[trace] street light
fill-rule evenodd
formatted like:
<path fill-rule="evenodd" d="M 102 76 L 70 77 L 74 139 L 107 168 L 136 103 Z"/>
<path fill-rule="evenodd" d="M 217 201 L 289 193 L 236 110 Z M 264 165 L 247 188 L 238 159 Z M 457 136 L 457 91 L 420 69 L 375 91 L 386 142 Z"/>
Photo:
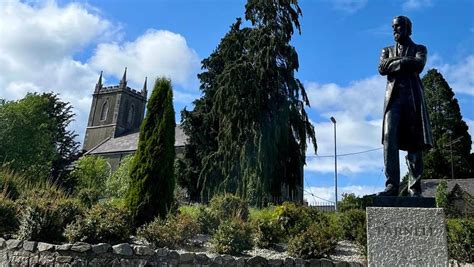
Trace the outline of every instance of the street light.
<path fill-rule="evenodd" d="M 334 150 L 335 168 L 334 176 L 335 184 L 335 210 L 337 213 L 337 203 L 338 199 L 337 192 L 337 155 L 336 136 L 336 121 L 334 117 L 330 117 L 330 119 L 332 122 L 334 126 Z"/>

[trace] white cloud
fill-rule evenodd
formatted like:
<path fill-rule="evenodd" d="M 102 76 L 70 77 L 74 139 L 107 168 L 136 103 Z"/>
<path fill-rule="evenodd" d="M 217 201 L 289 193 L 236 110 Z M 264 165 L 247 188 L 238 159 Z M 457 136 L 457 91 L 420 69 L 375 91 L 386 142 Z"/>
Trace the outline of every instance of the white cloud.
<path fill-rule="evenodd" d="M 335 192 L 334 187 L 305 187 L 304 197 L 310 205 L 319 205 L 323 203 L 327 204 L 328 201 L 334 202 L 335 198 Z M 342 200 L 342 195 L 346 193 L 353 193 L 357 196 L 361 196 L 373 194 L 384 190 L 384 186 L 376 186 L 354 185 L 349 185 L 351 186 L 338 187 L 338 201 Z"/>
<path fill-rule="evenodd" d="M 181 35 L 167 31 L 150 30 L 132 42 L 122 43 L 123 34 L 120 24 L 110 22 L 102 17 L 99 10 L 91 6 L 74 3 L 61 6 L 54 1 L 26 2 L 12 1 L 0 1 L 0 98 L 15 100 L 23 97 L 28 92 L 47 92 L 52 91 L 60 94 L 60 99 L 71 103 L 76 117 L 70 127 L 79 134 L 78 140 L 82 142 L 91 102 L 91 94 L 101 69 L 105 70 L 105 78 L 121 78 L 125 66 L 129 67 L 128 75 L 131 87 L 141 88 L 145 76 L 149 77 L 150 85 L 157 75 L 169 76 L 179 84 L 188 84 L 200 63 L 196 53 L 186 45 L 186 40 Z M 95 53 L 90 59 L 78 60 L 74 58 L 76 54 L 90 48 L 95 48 Z M 192 98 L 192 94 L 175 92 L 175 102 L 186 102 Z"/>
<path fill-rule="evenodd" d="M 402 8 L 407 11 L 413 10 L 417 10 L 423 8 L 432 6 L 432 0 L 407 0 L 402 4 Z"/>
<path fill-rule="evenodd" d="M 336 9 L 341 10 L 348 13 L 354 13 L 361 9 L 365 7 L 368 1 L 369 0 L 332 0 L 331 2 Z"/>
<path fill-rule="evenodd" d="M 150 29 L 143 35 L 139 37 L 133 42 L 128 42 L 123 44 L 113 43 L 100 44 L 97 48 L 90 62 L 96 69 L 104 70 L 105 73 L 113 75 L 120 78 L 126 65 L 130 70 L 128 77 L 131 81 L 137 84 L 143 83 L 144 77 L 147 76 L 152 80 L 157 76 L 165 76 L 170 78 L 175 82 L 183 86 L 188 86 L 191 77 L 196 74 L 199 69 L 199 59 L 196 52 L 188 46 L 184 37 L 178 34 L 167 31 Z"/>
<path fill-rule="evenodd" d="M 431 65 L 439 70 L 448 82 L 451 88 L 457 93 L 461 93 L 470 95 L 474 97 L 474 55 L 469 55 L 459 62 L 452 64 L 443 64 L 442 57 L 436 56 Z"/>

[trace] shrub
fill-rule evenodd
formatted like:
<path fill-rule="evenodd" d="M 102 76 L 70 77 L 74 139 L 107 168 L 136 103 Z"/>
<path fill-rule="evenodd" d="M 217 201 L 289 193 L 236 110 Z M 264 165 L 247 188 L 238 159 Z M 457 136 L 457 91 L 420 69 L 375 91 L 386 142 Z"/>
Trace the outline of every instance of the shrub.
<path fill-rule="evenodd" d="M 85 215 L 77 219 L 74 223 L 70 224 L 66 227 L 65 234 L 66 237 L 69 242 L 75 242 L 79 241 L 93 243 L 98 243 L 102 242 L 115 244 L 116 243 L 126 242 L 128 240 L 131 233 L 131 217 L 125 208 L 115 206 L 109 203 L 104 203 L 92 206 Z"/>
<path fill-rule="evenodd" d="M 358 232 L 361 228 L 365 230 L 366 222 L 366 214 L 363 210 L 353 209 L 340 213 L 340 219 L 343 233 L 345 238 L 352 241 L 356 240 Z"/>
<path fill-rule="evenodd" d="M 240 219 L 238 218 L 234 218 L 222 222 L 215 233 L 212 237 L 211 242 L 213 248 L 217 253 L 224 254 L 238 255 L 239 254 L 246 250 L 252 249 L 252 233 L 251 228 Z"/>
<path fill-rule="evenodd" d="M 217 229 L 220 223 L 220 218 L 218 218 L 215 214 L 211 213 L 210 209 L 205 207 L 206 206 L 200 206 L 197 215 L 197 221 L 200 227 L 202 233 L 207 234 L 213 234 Z"/>
<path fill-rule="evenodd" d="M 82 204 L 86 207 L 90 209 L 93 205 L 97 204 L 99 200 L 102 193 L 98 190 L 94 188 L 83 188 L 81 189 L 80 189 L 76 196 L 80 202 Z"/>
<path fill-rule="evenodd" d="M 0 194 L 0 237 L 4 235 L 6 235 L 14 233 L 17 229 L 19 224 L 17 214 L 15 203 L 10 199 Z"/>
<path fill-rule="evenodd" d="M 18 185 L 17 185 L 19 181 L 23 181 L 23 177 L 14 173 L 14 172 L 5 167 L 0 167 L 0 193 L 4 196 L 14 200 L 18 198 L 20 194 L 18 189 Z"/>
<path fill-rule="evenodd" d="M 288 237 L 292 237 L 304 231 L 314 222 L 318 222 L 321 220 L 325 220 L 327 219 L 322 212 L 320 212 L 310 207 L 302 206 L 292 203 L 286 202 L 276 208 L 275 212 L 277 216 L 278 223 L 282 230 L 283 228 Z"/>
<path fill-rule="evenodd" d="M 467 219 L 447 219 L 447 236 L 449 257 L 458 261 L 463 262 L 473 262 L 472 248 L 472 244 L 474 244 L 474 218 L 469 218 Z"/>
<path fill-rule="evenodd" d="M 216 196 L 211 199 L 210 204 L 211 213 L 215 216 L 221 221 L 224 221 L 235 217 L 239 218 L 244 221 L 248 221 L 249 213 L 248 203 L 244 200 L 234 195 L 230 194 L 227 194 L 222 196 Z"/>
<path fill-rule="evenodd" d="M 106 193 L 107 197 L 116 198 L 125 198 L 127 192 L 129 188 L 131 163 L 133 159 L 133 155 L 128 155 L 120 161 L 120 166 L 107 178 L 105 183 L 106 189 Z"/>
<path fill-rule="evenodd" d="M 40 240 L 46 242 L 60 242 L 64 240 L 63 233 L 65 226 L 74 221 L 75 217 L 83 212 L 82 211 L 80 204 L 74 199 L 63 197 L 56 197 L 48 198 L 43 195 L 39 195 L 36 197 L 29 196 L 28 198 L 19 201 L 22 209 L 18 234 L 18 238 L 24 240 Z"/>
<path fill-rule="evenodd" d="M 288 249 L 289 255 L 305 259 L 312 258 L 318 258 L 327 257 L 336 247 L 338 240 L 331 231 L 331 227 L 330 227 L 316 223 L 314 223 L 307 229 L 301 233 L 291 238 L 288 245 Z"/>
<path fill-rule="evenodd" d="M 260 218 L 252 222 L 254 230 L 254 243 L 257 247 L 264 248 L 268 248 L 279 242 L 283 239 L 284 233 L 276 219 L 266 218 Z"/>
<path fill-rule="evenodd" d="M 77 163 L 74 169 L 71 173 L 71 177 L 76 181 L 78 190 L 84 188 L 94 188 L 102 192 L 105 188 L 105 182 L 110 173 L 110 169 L 108 164 L 106 160 L 102 157 L 90 156 L 83 156 L 75 163 Z"/>
<path fill-rule="evenodd" d="M 176 215 L 170 215 L 163 221 L 159 216 L 155 218 L 155 220 L 146 225 L 142 226 L 138 231 L 138 236 L 144 239 L 156 248 L 167 247 L 172 249 L 186 245 L 188 240 L 194 237 L 199 231 L 199 223 L 188 214 L 180 214 Z"/>

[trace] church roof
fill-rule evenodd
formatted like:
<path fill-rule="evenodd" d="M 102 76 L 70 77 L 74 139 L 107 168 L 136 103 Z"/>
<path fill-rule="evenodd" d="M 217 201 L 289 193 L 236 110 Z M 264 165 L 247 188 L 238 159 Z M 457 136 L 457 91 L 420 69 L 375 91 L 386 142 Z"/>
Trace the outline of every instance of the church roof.
<path fill-rule="evenodd" d="M 466 179 L 448 179 L 446 180 L 447 184 L 447 192 L 451 192 L 455 186 L 456 184 L 465 192 L 471 195 L 472 196 L 474 196 L 474 178 L 468 178 Z M 440 179 L 428 179 L 424 180 L 421 180 L 422 194 L 425 197 L 435 197 L 437 185 L 443 180 Z"/>
<path fill-rule="evenodd" d="M 87 154 L 98 155 L 102 154 L 127 153 L 125 152 L 134 153 L 137 149 L 139 137 L 139 132 L 135 132 L 114 138 L 110 138 L 106 139 L 98 145 L 85 153 Z M 175 147 L 183 147 L 186 142 L 186 136 L 181 126 L 176 124 L 175 133 Z"/>

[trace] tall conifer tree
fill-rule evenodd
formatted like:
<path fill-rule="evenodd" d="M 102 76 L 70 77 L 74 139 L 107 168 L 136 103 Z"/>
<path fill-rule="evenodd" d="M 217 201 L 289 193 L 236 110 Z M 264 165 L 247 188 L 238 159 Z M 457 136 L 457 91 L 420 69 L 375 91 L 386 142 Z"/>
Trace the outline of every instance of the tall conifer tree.
<path fill-rule="evenodd" d="M 454 92 L 440 73 L 435 69 L 430 69 L 422 80 L 425 89 L 425 93 L 435 144 L 434 148 L 430 151 L 424 154 L 425 169 L 424 174 L 425 179 L 436 179 L 451 178 L 452 165 L 454 168 L 454 174 L 455 178 L 468 178 L 473 175 L 472 162 L 469 162 L 471 157 L 470 153 L 472 141 L 468 131 L 468 127 L 462 117 L 458 101 L 454 96 Z"/>
<path fill-rule="evenodd" d="M 175 152 L 174 148 L 175 136 L 175 123 L 171 82 L 167 79 L 163 78 L 158 78 L 155 83 L 151 96 L 147 105 L 147 114 L 141 126 L 138 147 L 132 163 L 130 172 L 131 182 L 128 194 L 126 200 L 127 204 L 131 211 L 134 218 L 134 223 L 138 226 L 150 221 L 158 215 L 164 218 L 168 212 L 173 202 L 173 195 L 175 186 L 174 171 L 174 164 Z"/>
<path fill-rule="evenodd" d="M 301 13 L 297 0 L 271 0 L 267 1 L 249 0 L 246 6 L 246 19 L 251 22 L 252 27 L 241 28 L 241 19 L 234 24 L 213 53 L 203 61 L 204 72 L 199 75 L 203 97 L 195 102 L 195 110 L 183 113 L 183 124 L 189 139 L 185 154 L 184 167 L 199 177 L 197 187 L 204 199 L 209 199 L 214 193 L 227 192 L 235 193 L 255 204 L 259 205 L 265 202 L 279 202 L 287 200 L 301 201 L 303 189 L 303 168 L 308 138 L 312 139 L 315 149 L 316 145 L 314 130 L 304 109 L 309 102 L 303 86 L 294 75 L 299 66 L 296 50 L 290 44 L 291 37 L 295 29 L 300 30 L 299 17 Z"/>

